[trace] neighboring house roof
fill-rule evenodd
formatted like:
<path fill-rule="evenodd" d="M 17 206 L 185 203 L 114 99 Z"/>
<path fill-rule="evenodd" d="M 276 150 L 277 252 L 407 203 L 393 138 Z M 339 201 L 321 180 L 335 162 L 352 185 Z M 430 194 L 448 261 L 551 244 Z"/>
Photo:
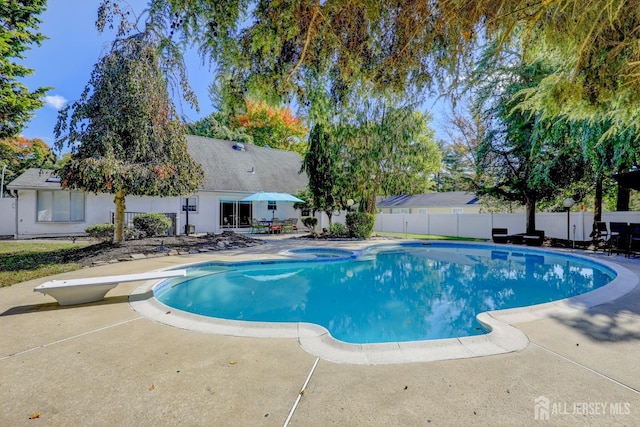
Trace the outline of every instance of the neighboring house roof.
<path fill-rule="evenodd" d="M 411 196 L 407 195 L 391 196 L 378 203 L 378 208 L 417 208 L 440 207 L 457 207 L 465 205 L 473 205 L 479 203 L 479 200 L 474 193 L 461 191 L 447 192 L 420 194 Z"/>
<path fill-rule="evenodd" d="M 240 144 L 235 142 L 187 135 L 188 150 L 193 159 L 201 164 L 204 170 L 205 180 L 201 187 L 202 190 L 211 191 L 257 192 L 261 191 L 295 193 L 306 188 L 308 180 L 305 173 L 299 174 L 302 162 L 301 156 L 294 152 L 261 147 L 250 144 Z M 53 171 L 35 168 L 29 169 L 7 185 L 7 189 L 60 189 L 59 181 L 46 182 L 52 178 Z"/>
<path fill-rule="evenodd" d="M 256 192 L 261 191 L 295 193 L 306 188 L 308 180 L 305 173 L 299 174 L 302 163 L 302 158 L 298 153 L 258 146 L 189 135 L 187 138 L 190 156 L 204 167 L 205 181 L 201 189 L 211 191 L 223 191 Z"/>
<path fill-rule="evenodd" d="M 7 189 L 60 189 L 60 182 L 53 170 L 42 169 L 38 168 L 30 168 L 20 175 L 17 178 L 7 185 Z"/>

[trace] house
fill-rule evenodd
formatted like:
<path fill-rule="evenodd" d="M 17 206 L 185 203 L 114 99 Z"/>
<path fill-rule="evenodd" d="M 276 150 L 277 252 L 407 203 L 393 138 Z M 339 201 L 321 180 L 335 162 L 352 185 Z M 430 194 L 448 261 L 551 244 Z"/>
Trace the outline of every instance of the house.
<path fill-rule="evenodd" d="M 391 196 L 384 199 L 377 204 L 377 206 L 381 213 L 408 214 L 439 214 L 444 213 L 448 214 L 455 213 L 460 214 L 479 213 L 481 205 L 479 200 L 474 193 L 461 191 L 447 192 L 420 194 L 411 196 L 407 195 Z"/>
<path fill-rule="evenodd" d="M 295 194 L 307 187 L 307 176 L 303 173 L 299 173 L 302 162 L 300 155 L 294 152 L 195 136 L 187 136 L 188 150 L 193 159 L 203 165 L 205 179 L 199 190 L 193 194 L 176 197 L 127 196 L 125 221 L 130 221 L 136 213 L 151 212 L 165 213 L 174 218 L 175 232 L 182 233 L 188 223 L 190 230 L 197 232 L 220 232 L 226 230 L 249 231 L 251 218 L 286 218 L 299 216 L 292 203 L 274 202 L 245 202 L 240 200 L 259 191 Z M 60 189 L 60 179 L 49 170 L 29 169 L 6 186 L 14 197 L 13 218 L 3 212 L 2 216 L 6 221 L 15 221 L 15 238 L 83 235 L 87 226 L 112 222 L 115 207 L 112 194 L 96 194 Z"/>

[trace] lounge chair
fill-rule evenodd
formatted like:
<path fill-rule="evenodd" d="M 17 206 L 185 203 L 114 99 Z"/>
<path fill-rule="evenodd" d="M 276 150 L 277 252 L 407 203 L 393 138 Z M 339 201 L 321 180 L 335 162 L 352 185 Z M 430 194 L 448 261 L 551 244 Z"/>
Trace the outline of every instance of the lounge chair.
<path fill-rule="evenodd" d="M 508 241 L 509 234 L 508 233 L 508 229 L 506 228 L 492 228 L 492 239 L 494 243 L 507 243 Z"/>
<path fill-rule="evenodd" d="M 534 230 L 533 233 L 526 233 L 526 234 L 522 236 L 524 243 L 528 246 L 540 246 L 543 244 L 545 235 L 543 230 Z"/>

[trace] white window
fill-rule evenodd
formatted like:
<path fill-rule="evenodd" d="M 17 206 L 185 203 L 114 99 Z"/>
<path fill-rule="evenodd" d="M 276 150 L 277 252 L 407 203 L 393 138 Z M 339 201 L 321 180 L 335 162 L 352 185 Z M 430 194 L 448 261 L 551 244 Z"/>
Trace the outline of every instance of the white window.
<path fill-rule="evenodd" d="M 198 211 L 198 197 L 196 196 L 192 196 L 187 198 L 182 198 L 181 205 L 182 203 L 182 211 L 184 212 L 188 210 L 189 212 L 193 212 L 197 213 Z"/>
<path fill-rule="evenodd" d="M 463 208 L 452 208 L 452 213 L 455 214 L 463 214 Z"/>
<path fill-rule="evenodd" d="M 418 211 L 419 214 L 427 214 L 428 212 L 429 211 L 425 208 L 419 208 Z"/>
<path fill-rule="evenodd" d="M 37 222 L 83 222 L 85 219 L 85 196 L 83 192 L 58 190 L 54 191 L 50 190 L 37 191 Z"/>

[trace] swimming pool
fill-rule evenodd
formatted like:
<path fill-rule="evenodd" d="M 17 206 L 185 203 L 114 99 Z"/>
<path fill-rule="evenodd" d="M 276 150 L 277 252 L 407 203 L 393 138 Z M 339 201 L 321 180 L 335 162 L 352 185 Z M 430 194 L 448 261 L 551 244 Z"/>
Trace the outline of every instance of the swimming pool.
<path fill-rule="evenodd" d="M 601 287 L 614 279 L 616 274 L 611 268 L 585 259 L 541 250 L 449 243 L 410 243 L 412 244 L 374 246 L 361 252 L 331 256 L 329 251 L 308 251 L 322 254 L 312 259 L 227 263 L 207 263 L 189 267 L 187 278 L 167 281 L 154 289 L 154 295 L 163 304 L 187 312 L 209 317 L 252 322 L 299 322 L 317 324 L 327 329 L 333 338 L 350 344 L 388 343 L 474 336 L 486 333 L 487 329 L 475 318 L 479 313 L 538 304 L 575 296 Z"/>

